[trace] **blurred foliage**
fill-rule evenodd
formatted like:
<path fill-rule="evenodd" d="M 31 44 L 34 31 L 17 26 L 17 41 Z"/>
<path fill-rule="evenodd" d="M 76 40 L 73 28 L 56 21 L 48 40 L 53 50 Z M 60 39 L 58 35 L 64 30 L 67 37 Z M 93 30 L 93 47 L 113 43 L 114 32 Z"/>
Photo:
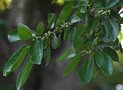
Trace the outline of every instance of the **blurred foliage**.
<path fill-rule="evenodd" d="M 4 9 L 9 8 L 12 2 L 12 0 L 0 0 L 0 10 L 6 10 Z"/>

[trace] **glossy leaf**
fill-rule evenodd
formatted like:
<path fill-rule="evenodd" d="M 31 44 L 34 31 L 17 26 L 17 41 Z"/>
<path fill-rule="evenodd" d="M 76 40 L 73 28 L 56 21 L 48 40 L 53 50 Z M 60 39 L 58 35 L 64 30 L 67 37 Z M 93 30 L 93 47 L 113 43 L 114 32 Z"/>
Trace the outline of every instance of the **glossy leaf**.
<path fill-rule="evenodd" d="M 27 45 L 23 45 L 25 46 L 20 47 L 9 59 L 5 66 L 3 73 L 4 76 L 6 76 L 11 72 L 15 70 L 19 67 L 25 56 L 28 48 L 27 49 Z"/>
<path fill-rule="evenodd" d="M 113 60 L 117 62 L 119 61 L 119 57 L 116 51 L 113 49 L 109 47 L 106 47 L 102 50 L 109 55 L 112 59 Z"/>
<path fill-rule="evenodd" d="M 110 32 L 114 39 L 114 41 L 117 39 L 119 31 L 119 27 L 117 22 L 111 19 L 109 19 L 109 22 L 112 27 L 112 33 Z"/>
<path fill-rule="evenodd" d="M 50 41 L 48 39 L 47 44 L 47 46 L 44 51 L 44 56 L 46 64 L 46 67 L 48 65 L 51 59 L 51 50 L 50 45 Z"/>
<path fill-rule="evenodd" d="M 83 63 L 80 68 L 78 72 L 78 74 L 80 78 L 82 84 L 86 84 L 90 82 L 92 80 L 94 68 L 94 63 L 93 59 L 89 59 L 84 62 Z"/>
<path fill-rule="evenodd" d="M 43 22 L 40 22 L 37 27 L 36 34 L 39 35 L 43 33 L 44 31 L 44 26 Z"/>
<path fill-rule="evenodd" d="M 74 54 L 75 57 L 75 53 L 72 48 L 70 48 L 64 51 L 63 54 L 60 55 L 60 56 L 57 58 L 57 61 L 64 61 L 64 60 L 71 58 L 70 55 L 73 55 Z M 73 57 L 73 56 L 72 56 Z"/>
<path fill-rule="evenodd" d="M 62 12 L 61 10 L 60 15 L 56 23 L 56 26 L 59 27 L 62 23 L 61 19 L 62 20 L 65 21 L 69 19 L 69 15 L 70 16 L 72 12 L 72 8 L 74 3 L 74 0 L 69 0 L 71 1 L 66 2 L 64 6 L 63 7 Z"/>
<path fill-rule="evenodd" d="M 41 40 L 35 40 L 31 43 L 30 47 L 30 51 L 29 51 L 31 58 L 31 59 L 34 65 L 35 64 L 41 64 L 42 59 L 43 55 L 43 41 Z"/>
<path fill-rule="evenodd" d="M 71 18 L 71 22 L 72 24 L 75 23 L 80 22 L 80 18 L 76 15 L 73 15 Z"/>
<path fill-rule="evenodd" d="M 81 54 L 79 54 L 75 56 L 68 65 L 64 72 L 64 74 L 65 76 L 69 74 L 76 68 L 79 63 L 81 58 Z"/>
<path fill-rule="evenodd" d="M 116 40 L 118 36 L 119 31 L 119 27 L 117 22 L 113 20 L 109 19 L 106 20 L 106 19 L 102 21 L 102 23 L 104 30 L 104 34 L 103 41 L 106 42 L 111 42 Z"/>
<path fill-rule="evenodd" d="M 109 0 L 106 5 L 106 8 L 110 8 L 116 5 L 120 0 Z"/>
<path fill-rule="evenodd" d="M 8 40 L 11 42 L 13 42 L 21 40 L 21 39 L 18 34 L 18 31 L 16 30 L 12 30 L 14 31 L 9 32 L 8 36 Z"/>
<path fill-rule="evenodd" d="M 25 25 L 21 23 L 19 23 L 18 26 L 18 32 L 19 36 L 22 40 L 26 40 L 32 38 L 32 32 L 30 28 Z"/>
<path fill-rule="evenodd" d="M 96 63 L 97 65 L 103 73 L 107 75 L 111 75 L 113 71 L 112 62 L 112 58 L 105 53 L 103 52 L 97 51 L 94 56 L 95 56 Z"/>
<path fill-rule="evenodd" d="M 54 28 L 54 27 L 56 16 L 54 13 L 49 13 L 48 16 L 48 29 L 50 29 Z"/>
<path fill-rule="evenodd" d="M 53 34 L 51 37 L 51 45 L 53 49 L 55 49 L 59 46 L 59 42 L 57 37 L 56 34 Z"/>
<path fill-rule="evenodd" d="M 29 61 L 28 59 L 26 63 L 20 72 L 19 73 L 17 78 L 16 83 L 17 90 L 20 90 L 21 88 L 25 83 L 31 71 L 33 63 L 32 65 L 32 61 L 31 58 L 30 56 Z"/>

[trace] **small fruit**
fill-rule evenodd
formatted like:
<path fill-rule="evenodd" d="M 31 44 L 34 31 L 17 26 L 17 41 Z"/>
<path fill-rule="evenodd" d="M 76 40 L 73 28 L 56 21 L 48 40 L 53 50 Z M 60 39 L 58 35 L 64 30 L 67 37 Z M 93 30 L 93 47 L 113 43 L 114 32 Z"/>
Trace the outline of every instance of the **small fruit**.
<path fill-rule="evenodd" d="M 57 4 L 61 6 L 66 2 L 63 0 L 57 0 L 56 3 Z"/>

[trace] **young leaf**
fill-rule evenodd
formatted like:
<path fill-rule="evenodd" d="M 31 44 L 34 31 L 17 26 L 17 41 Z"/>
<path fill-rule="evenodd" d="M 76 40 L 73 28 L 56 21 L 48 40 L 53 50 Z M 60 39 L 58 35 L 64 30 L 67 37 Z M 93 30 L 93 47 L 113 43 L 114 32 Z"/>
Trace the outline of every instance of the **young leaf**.
<path fill-rule="evenodd" d="M 44 56 L 46 64 L 46 67 L 48 65 L 51 59 L 51 53 L 50 42 L 48 38 L 47 42 L 47 46 L 44 51 Z"/>
<path fill-rule="evenodd" d="M 89 59 L 84 62 L 83 63 L 78 72 L 78 74 L 80 78 L 82 84 L 86 84 L 90 82 L 93 76 L 94 64 L 94 63 L 93 59 Z"/>
<path fill-rule="evenodd" d="M 102 50 L 109 55 L 112 59 L 113 60 L 117 62 L 119 61 L 119 57 L 116 51 L 109 47 L 106 47 Z"/>
<path fill-rule="evenodd" d="M 32 33 L 31 29 L 24 25 L 25 24 L 19 23 L 18 26 L 18 32 L 19 36 L 22 40 L 26 40 L 32 38 Z"/>
<path fill-rule="evenodd" d="M 51 37 L 51 45 L 53 49 L 55 49 L 59 46 L 58 42 L 59 43 L 58 39 L 56 35 L 57 34 L 53 34 Z"/>
<path fill-rule="evenodd" d="M 77 66 L 79 63 L 81 58 L 81 54 L 79 54 L 75 56 L 70 63 L 70 65 L 69 63 L 66 69 L 65 68 L 64 74 L 65 76 L 72 72 Z"/>
<path fill-rule="evenodd" d="M 31 59 L 34 65 L 35 64 L 41 64 L 42 59 L 43 55 L 43 41 L 42 40 L 38 41 L 40 40 L 34 40 L 30 46 L 30 51 L 29 51 L 31 58 Z"/>
<path fill-rule="evenodd" d="M 56 15 L 53 13 L 49 13 L 48 16 L 48 29 L 50 29 L 54 28 L 55 18 L 56 20 Z"/>
<path fill-rule="evenodd" d="M 94 55 L 95 57 L 96 63 L 99 68 L 100 68 L 103 73 L 107 75 L 111 75 L 113 70 L 112 63 L 112 58 L 105 53 L 103 52 L 98 51 L 94 53 L 96 54 Z"/>
<path fill-rule="evenodd" d="M 3 73 L 4 76 L 6 76 L 11 72 L 17 69 L 21 63 L 25 56 L 28 48 L 27 49 L 27 45 L 25 45 L 23 46 L 16 51 L 9 59 L 5 66 Z"/>
<path fill-rule="evenodd" d="M 62 20 L 64 21 L 68 20 L 70 15 L 71 15 L 72 9 L 74 2 L 74 0 L 69 0 L 71 1 L 66 2 L 62 10 L 58 19 L 56 23 L 56 26 L 59 27 L 62 23 L 61 19 Z"/>
<path fill-rule="evenodd" d="M 44 30 L 44 26 L 43 22 L 40 22 L 37 27 L 36 34 L 38 35 L 42 34 Z"/>
<path fill-rule="evenodd" d="M 18 31 L 16 30 L 12 30 L 14 31 L 9 32 L 8 36 L 8 40 L 11 42 L 13 42 L 21 40 L 21 39 L 18 34 Z"/>
<path fill-rule="evenodd" d="M 31 56 L 28 61 L 26 63 L 22 69 L 19 73 L 17 78 L 16 83 L 17 90 L 20 90 L 21 88 L 25 83 L 29 75 L 32 68 L 32 64 L 33 65 L 31 61 Z"/>

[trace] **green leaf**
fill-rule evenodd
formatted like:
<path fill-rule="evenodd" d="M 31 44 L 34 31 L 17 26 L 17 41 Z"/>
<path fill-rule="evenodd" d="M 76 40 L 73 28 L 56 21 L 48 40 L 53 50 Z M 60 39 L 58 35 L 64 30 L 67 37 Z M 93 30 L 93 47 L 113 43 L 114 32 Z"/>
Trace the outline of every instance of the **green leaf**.
<path fill-rule="evenodd" d="M 71 27 L 68 27 L 68 29 L 67 27 L 65 31 L 64 29 L 64 40 L 70 39 L 69 38 L 71 31 Z"/>
<path fill-rule="evenodd" d="M 28 48 L 27 49 L 27 45 L 23 45 L 25 46 L 20 47 L 9 59 L 5 66 L 3 73 L 4 76 L 6 76 L 11 72 L 17 69 L 21 63 L 25 56 Z"/>
<path fill-rule="evenodd" d="M 79 63 L 81 59 L 81 54 L 77 54 L 68 65 L 64 72 L 64 74 L 65 76 L 72 72 L 77 66 Z"/>
<path fill-rule="evenodd" d="M 30 47 L 30 51 L 29 51 L 31 58 L 31 59 L 34 65 L 35 64 L 39 64 L 40 65 L 42 60 L 43 54 L 43 41 L 41 40 L 35 40 L 31 43 Z"/>
<path fill-rule="evenodd" d="M 74 27 L 71 31 L 69 35 L 69 38 L 72 44 L 75 40 L 76 34 L 76 27 Z"/>
<path fill-rule="evenodd" d="M 51 59 L 51 51 L 50 44 L 50 40 L 48 38 L 47 42 L 47 46 L 45 50 L 44 51 L 44 56 L 46 64 L 46 67 L 48 65 Z"/>
<path fill-rule="evenodd" d="M 32 32 L 30 28 L 29 28 L 25 25 L 21 23 L 19 23 L 18 26 L 18 31 L 19 37 L 23 40 L 31 39 L 32 37 Z"/>
<path fill-rule="evenodd" d="M 76 37 L 83 36 L 85 33 L 86 27 L 85 26 L 81 24 L 82 25 L 77 25 L 76 28 L 77 29 L 76 32 Z"/>
<path fill-rule="evenodd" d="M 64 5 L 59 17 L 56 23 L 56 26 L 59 27 L 62 23 L 62 21 L 60 20 L 67 21 L 68 20 L 70 15 L 71 15 L 73 4 L 74 6 L 74 0 L 71 0 L 67 2 L 66 1 L 65 5 Z"/>
<path fill-rule="evenodd" d="M 102 50 L 109 55 L 112 59 L 113 60 L 117 62 L 119 61 L 119 57 L 116 51 L 113 49 L 109 47 L 106 47 Z"/>
<path fill-rule="evenodd" d="M 79 22 L 80 22 L 80 18 L 76 15 L 72 15 L 71 20 L 72 25 L 73 24 Z"/>
<path fill-rule="evenodd" d="M 62 36 L 63 35 L 59 34 L 58 39 L 58 47 L 60 47 L 62 43 Z"/>
<path fill-rule="evenodd" d="M 118 23 L 114 20 L 113 19 L 109 19 L 109 22 L 112 27 L 112 34 L 110 35 L 114 38 L 114 42 L 117 38 L 119 33 L 119 27 Z M 110 33 L 111 33 L 111 32 L 110 31 Z"/>
<path fill-rule="evenodd" d="M 59 42 L 57 37 L 56 34 L 53 34 L 51 37 L 51 45 L 53 49 L 55 49 L 59 46 Z"/>
<path fill-rule="evenodd" d="M 103 41 L 106 42 L 112 42 L 113 40 L 113 42 L 117 39 L 119 31 L 119 27 L 117 22 L 113 20 L 107 18 L 107 21 L 106 19 L 102 20 L 103 33 L 104 33 Z"/>
<path fill-rule="evenodd" d="M 70 55 L 74 55 L 71 57 L 75 56 L 75 53 L 72 48 L 70 48 L 66 50 L 63 52 L 64 53 L 60 55 L 57 59 L 57 61 L 63 61 L 67 59 L 71 58 Z"/>
<path fill-rule="evenodd" d="M 82 84 L 86 84 L 90 82 L 93 76 L 94 67 L 94 63 L 93 59 L 89 59 L 84 62 L 83 63 L 78 72 L 78 74 L 80 78 Z"/>
<path fill-rule="evenodd" d="M 105 53 L 103 52 L 98 51 L 94 53 L 96 54 L 94 55 L 95 57 L 96 63 L 97 65 L 103 73 L 107 75 L 111 75 L 113 70 L 112 63 L 112 58 Z"/>
<path fill-rule="evenodd" d="M 56 20 L 56 15 L 53 13 L 49 13 L 48 16 L 48 29 L 50 29 L 54 28 L 55 18 Z"/>
<path fill-rule="evenodd" d="M 110 8 L 116 5 L 120 0 L 109 0 L 106 5 L 106 8 Z"/>
<path fill-rule="evenodd" d="M 37 27 L 36 34 L 39 35 L 43 33 L 44 31 L 44 26 L 43 22 L 40 22 Z"/>
<path fill-rule="evenodd" d="M 85 49 L 86 51 L 91 48 L 90 44 L 91 45 L 89 42 L 85 41 L 80 37 L 76 37 L 78 38 L 75 38 L 74 43 L 73 45 L 76 51 L 76 53 L 80 53 L 84 51 Z"/>
<path fill-rule="evenodd" d="M 20 90 L 21 88 L 25 83 L 31 71 L 33 65 L 31 61 L 31 56 L 28 61 L 26 63 L 22 69 L 19 73 L 17 78 L 16 83 L 17 90 Z"/>
<path fill-rule="evenodd" d="M 18 34 L 18 31 L 16 30 L 12 30 L 14 31 L 9 32 L 8 36 L 8 40 L 11 42 L 13 42 L 21 40 L 21 39 Z"/>

